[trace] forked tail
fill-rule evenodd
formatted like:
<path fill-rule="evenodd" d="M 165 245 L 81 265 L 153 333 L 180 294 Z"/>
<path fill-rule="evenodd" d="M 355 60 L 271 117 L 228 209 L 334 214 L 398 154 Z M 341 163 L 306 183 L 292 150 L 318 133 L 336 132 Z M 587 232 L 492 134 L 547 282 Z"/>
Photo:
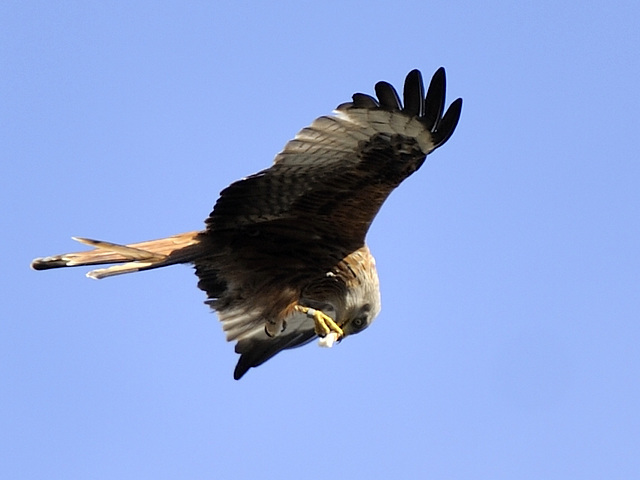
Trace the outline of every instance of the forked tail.
<path fill-rule="evenodd" d="M 37 258 L 32 261 L 31 267 L 36 270 L 43 270 L 64 267 L 107 264 L 118 263 L 112 267 L 97 269 L 87 273 L 88 277 L 96 279 L 122 274 L 157 268 L 179 263 L 188 263 L 203 255 L 204 248 L 202 232 L 192 231 L 165 238 L 126 245 L 115 244 L 109 242 L 73 237 L 78 242 L 95 247 L 93 250 L 69 253 L 41 258 Z"/>

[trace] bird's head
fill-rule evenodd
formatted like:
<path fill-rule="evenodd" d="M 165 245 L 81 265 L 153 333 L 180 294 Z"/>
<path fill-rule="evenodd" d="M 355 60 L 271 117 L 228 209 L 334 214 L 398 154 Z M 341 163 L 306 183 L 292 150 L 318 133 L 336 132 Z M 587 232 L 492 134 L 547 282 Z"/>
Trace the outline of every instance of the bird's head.
<path fill-rule="evenodd" d="M 377 306 L 370 303 L 365 303 L 355 308 L 353 308 L 345 314 L 344 318 L 340 319 L 338 323 L 344 332 L 344 337 L 359 333 L 364 330 L 373 322 L 379 311 L 379 301 Z"/>

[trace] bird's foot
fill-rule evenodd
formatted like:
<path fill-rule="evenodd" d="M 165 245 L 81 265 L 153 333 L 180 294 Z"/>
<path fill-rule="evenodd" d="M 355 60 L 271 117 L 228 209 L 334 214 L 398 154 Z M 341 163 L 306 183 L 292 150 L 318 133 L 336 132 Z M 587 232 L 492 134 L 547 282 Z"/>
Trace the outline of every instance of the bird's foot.
<path fill-rule="evenodd" d="M 314 329 L 316 334 L 321 337 L 319 345 L 330 348 L 337 341 L 341 339 L 344 335 L 342 328 L 329 316 L 320 310 L 315 309 L 299 305 L 295 305 L 295 310 L 305 314 L 314 321 Z"/>

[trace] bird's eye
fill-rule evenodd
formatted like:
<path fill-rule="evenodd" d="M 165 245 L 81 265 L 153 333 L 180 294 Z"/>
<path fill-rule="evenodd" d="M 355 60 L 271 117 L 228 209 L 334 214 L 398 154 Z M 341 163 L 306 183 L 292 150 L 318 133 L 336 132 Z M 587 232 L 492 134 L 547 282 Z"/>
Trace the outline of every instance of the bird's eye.
<path fill-rule="evenodd" d="M 367 326 L 367 324 L 366 317 L 362 316 L 353 319 L 351 323 L 354 333 L 358 332 Z"/>

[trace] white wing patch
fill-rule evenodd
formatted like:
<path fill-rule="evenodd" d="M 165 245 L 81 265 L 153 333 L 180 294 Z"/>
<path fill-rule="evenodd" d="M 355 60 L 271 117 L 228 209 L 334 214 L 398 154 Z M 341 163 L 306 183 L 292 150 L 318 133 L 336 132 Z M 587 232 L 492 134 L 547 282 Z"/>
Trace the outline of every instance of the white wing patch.
<path fill-rule="evenodd" d="M 227 309 L 216 310 L 226 336 L 227 341 L 233 341 L 252 336 L 257 332 L 264 332 L 265 322 L 260 310 L 249 310 L 245 308 L 233 308 Z M 204 302 L 208 304 L 215 310 L 215 300 Z"/>
<path fill-rule="evenodd" d="M 222 312 L 218 311 L 218 315 L 225 333 L 227 341 L 239 341 L 251 338 L 269 339 L 265 333 L 265 320 L 260 311 L 247 311 L 243 309 L 233 309 Z M 288 334 L 299 331 L 313 330 L 314 326 L 313 322 L 307 315 L 297 312 L 286 318 L 286 327 L 282 334 Z"/>
<path fill-rule="evenodd" d="M 435 148 L 431 132 L 415 117 L 411 117 L 399 111 L 395 112 L 379 109 L 371 109 L 351 108 L 347 110 L 338 110 L 334 111 L 335 116 L 323 116 L 316 119 L 310 126 L 303 129 L 295 136 L 275 158 L 274 163 L 286 166 L 299 166 L 313 164 L 319 166 L 331 163 L 357 162 L 356 154 L 360 141 L 368 141 L 375 135 L 379 133 L 390 135 L 397 134 L 416 139 L 422 151 L 427 154 Z"/>
<path fill-rule="evenodd" d="M 336 111 L 337 116 L 354 125 L 371 136 L 376 133 L 397 134 L 416 139 L 422 150 L 426 154 L 430 153 L 434 148 L 431 132 L 427 130 L 423 124 L 415 117 L 411 117 L 401 112 L 395 112 L 379 109 L 350 109 L 344 110 Z"/>

